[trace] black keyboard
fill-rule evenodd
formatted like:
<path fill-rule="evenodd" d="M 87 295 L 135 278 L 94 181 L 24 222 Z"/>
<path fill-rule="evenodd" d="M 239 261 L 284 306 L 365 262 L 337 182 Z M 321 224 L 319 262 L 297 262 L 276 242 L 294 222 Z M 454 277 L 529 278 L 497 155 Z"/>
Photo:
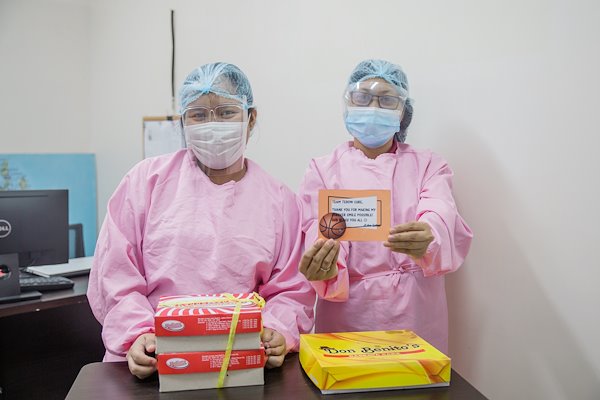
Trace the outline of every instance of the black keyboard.
<path fill-rule="evenodd" d="M 44 277 L 24 272 L 20 272 L 19 282 L 20 282 L 21 291 L 25 292 L 28 291 L 47 291 L 67 289 L 74 287 L 74 282 L 67 278 L 58 276 L 50 277 Z"/>

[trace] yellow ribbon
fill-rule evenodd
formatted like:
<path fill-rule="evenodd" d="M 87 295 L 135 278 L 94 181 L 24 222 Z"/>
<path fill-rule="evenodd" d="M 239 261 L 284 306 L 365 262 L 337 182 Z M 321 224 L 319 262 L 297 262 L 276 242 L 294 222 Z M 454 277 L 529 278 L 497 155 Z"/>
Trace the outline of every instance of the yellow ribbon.
<path fill-rule="evenodd" d="M 265 306 L 265 301 L 261 296 L 254 292 L 253 292 L 251 298 L 245 299 L 239 299 L 228 293 L 223 294 L 223 297 L 236 303 L 233 313 L 227 345 L 217 383 L 217 388 L 221 388 L 223 387 L 231 355 L 237 325 L 239 318 L 239 314 L 243 303 L 250 302 L 261 308 Z"/>

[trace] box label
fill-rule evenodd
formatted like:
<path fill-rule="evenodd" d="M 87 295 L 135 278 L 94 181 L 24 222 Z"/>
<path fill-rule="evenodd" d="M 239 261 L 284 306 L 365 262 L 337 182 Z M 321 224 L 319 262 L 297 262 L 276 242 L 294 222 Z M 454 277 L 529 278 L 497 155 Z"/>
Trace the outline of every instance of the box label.
<path fill-rule="evenodd" d="M 226 351 L 218 351 L 216 352 L 200 352 L 178 353 L 164 353 L 157 356 L 158 363 L 157 366 L 159 374 L 183 374 L 213 372 L 220 372 L 224 357 Z M 229 363 L 228 370 L 237 370 L 255 368 L 261 368 L 264 366 L 266 357 L 263 348 L 253 350 L 248 350 L 232 351 Z"/>

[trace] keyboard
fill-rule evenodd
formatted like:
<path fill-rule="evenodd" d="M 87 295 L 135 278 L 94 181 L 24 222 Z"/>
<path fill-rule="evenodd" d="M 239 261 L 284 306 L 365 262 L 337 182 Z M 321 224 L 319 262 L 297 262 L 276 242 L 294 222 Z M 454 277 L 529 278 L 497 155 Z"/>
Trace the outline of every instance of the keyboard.
<path fill-rule="evenodd" d="M 20 272 L 19 282 L 20 282 L 21 291 L 25 292 L 28 291 L 47 291 L 67 289 L 74 287 L 74 282 L 70 279 L 58 276 L 50 277 L 42 277 L 24 272 Z"/>

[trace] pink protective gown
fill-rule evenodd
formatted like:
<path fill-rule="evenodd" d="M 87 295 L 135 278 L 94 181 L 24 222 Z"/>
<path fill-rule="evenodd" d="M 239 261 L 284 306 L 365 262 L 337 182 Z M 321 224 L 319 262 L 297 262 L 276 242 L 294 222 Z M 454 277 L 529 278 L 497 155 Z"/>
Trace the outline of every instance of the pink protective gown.
<path fill-rule="evenodd" d="M 473 234 L 458 213 L 451 191 L 452 171 L 441 157 L 429 151 L 417 150 L 406 144 L 398 144 L 395 152 L 382 154 L 375 159 L 368 159 L 361 150 L 354 148 L 352 142 L 346 142 L 335 149 L 331 155 L 311 160 L 300 189 L 300 195 L 303 206 L 303 229 L 306 233 L 307 249 L 317 238 L 318 190 L 323 189 L 387 189 L 391 191 L 391 227 L 416 220 L 429 223 L 435 239 L 429 246 L 425 257 L 416 262 L 408 256 L 391 251 L 380 242 L 354 242 L 342 241 L 338 263 L 338 275 L 330 280 L 312 282 L 319 296 L 316 311 L 315 332 L 332 332 L 400 329 L 411 329 L 442 351 L 447 352 L 448 322 L 444 275 L 459 268 L 468 252 Z"/>
<path fill-rule="evenodd" d="M 176 153 L 142 161 L 126 175 L 109 201 L 106 218 L 99 235 L 87 294 L 93 313 L 103 326 L 103 339 L 106 349 L 105 361 L 121 361 L 137 336 L 153 331 L 153 317 L 160 295 L 257 292 L 267 301 L 263 312 L 264 326 L 279 331 L 285 338 L 289 349 L 298 350 L 299 333 L 309 332 L 313 325 L 314 290 L 297 269 L 302 252 L 302 238 L 299 203 L 294 193 L 266 173 L 254 162 L 247 160 L 247 172 L 241 181 L 216 185 L 199 169 L 191 151 L 183 150 Z"/>

